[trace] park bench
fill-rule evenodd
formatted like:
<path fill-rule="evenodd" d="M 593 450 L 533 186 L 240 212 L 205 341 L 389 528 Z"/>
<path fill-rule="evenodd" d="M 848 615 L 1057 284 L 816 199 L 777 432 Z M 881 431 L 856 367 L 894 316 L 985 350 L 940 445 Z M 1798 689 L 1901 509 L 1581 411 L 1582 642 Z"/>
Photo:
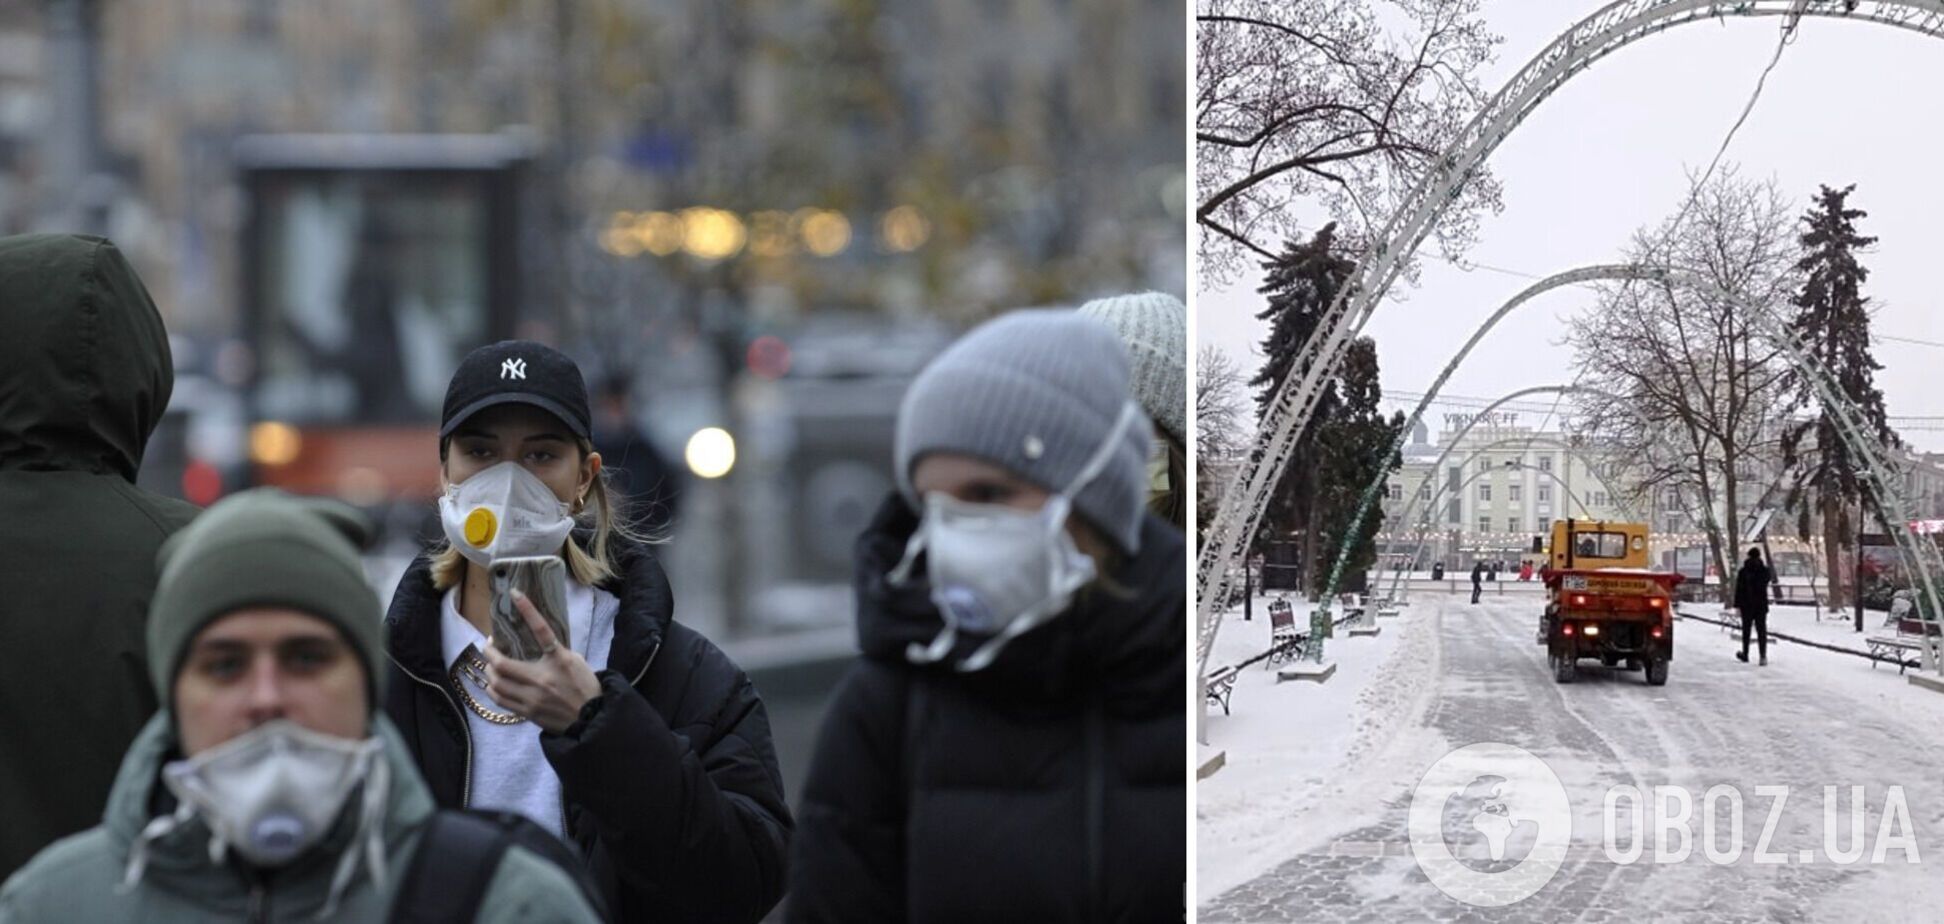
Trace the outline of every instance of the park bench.
<path fill-rule="evenodd" d="M 1938 636 L 1938 627 L 1928 626 L 1912 615 L 1916 607 L 1906 595 L 1900 593 L 1893 601 L 1888 621 L 1896 626 L 1896 635 L 1873 635 L 1865 640 L 1874 669 L 1878 661 L 1896 661 L 1901 675 L 1909 665 L 1904 656 L 1923 652 L 1925 635 Z"/>
<path fill-rule="evenodd" d="M 1300 652 L 1300 636 L 1297 629 L 1293 609 L 1287 599 L 1276 599 L 1269 604 L 1269 613 L 1272 631 L 1272 646 L 1266 665 L 1271 668 L 1281 663 L 1294 660 Z"/>
<path fill-rule="evenodd" d="M 1239 671 L 1235 666 L 1229 666 L 1218 669 L 1207 677 L 1206 696 L 1209 705 L 1220 704 L 1225 715 L 1230 714 L 1229 700 L 1233 691 L 1233 686 Z"/>
<path fill-rule="evenodd" d="M 1892 661 L 1898 664 L 1900 674 L 1904 673 L 1909 665 L 1905 655 L 1921 653 L 1922 643 L 1914 637 L 1877 635 L 1868 637 L 1865 640 L 1873 670 L 1878 661 Z"/>

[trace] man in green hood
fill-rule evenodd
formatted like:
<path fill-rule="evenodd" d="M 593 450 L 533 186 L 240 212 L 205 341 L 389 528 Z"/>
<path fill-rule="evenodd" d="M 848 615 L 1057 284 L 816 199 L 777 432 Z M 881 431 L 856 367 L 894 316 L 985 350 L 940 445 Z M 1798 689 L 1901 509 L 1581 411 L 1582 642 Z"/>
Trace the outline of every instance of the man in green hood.
<path fill-rule="evenodd" d="M 173 380 L 171 353 L 160 315 L 140 280 L 114 245 L 100 238 L 43 234 L 0 238 L 0 421 L 0 642 L 0 826 L 0 880 L 44 846 L 97 822 L 122 754 L 156 706 L 143 651 L 143 630 L 159 545 L 197 513 L 191 505 L 147 493 L 134 485 L 146 443 L 169 401 Z"/>
<path fill-rule="evenodd" d="M 145 642 L 162 710 L 144 726 L 121 766 L 100 825 L 45 849 L 0 888 L 0 924 L 47 921 L 386 920 L 401 892 L 422 899 L 424 867 L 462 862 L 438 848 L 423 848 L 437 809 L 400 737 L 376 707 L 384 677 L 379 601 L 364 576 L 358 550 L 368 530 L 361 516 L 339 503 L 259 489 L 226 498 L 165 545 Z M 599 920 L 569 873 L 523 846 L 510 843 L 472 877 L 449 867 L 437 898 L 448 918 L 470 906 L 472 921 L 580 923 Z"/>

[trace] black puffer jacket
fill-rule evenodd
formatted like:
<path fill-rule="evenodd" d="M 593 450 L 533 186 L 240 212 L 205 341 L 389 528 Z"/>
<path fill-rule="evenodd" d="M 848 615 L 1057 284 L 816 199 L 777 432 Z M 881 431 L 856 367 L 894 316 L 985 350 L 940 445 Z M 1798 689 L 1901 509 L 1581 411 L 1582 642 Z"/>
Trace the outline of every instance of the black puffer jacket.
<path fill-rule="evenodd" d="M 157 705 L 146 662 L 145 617 L 156 579 L 156 550 L 197 513 L 190 504 L 148 493 L 134 484 L 148 440 L 169 402 L 174 376 L 166 331 L 151 297 L 115 245 L 99 238 L 37 233 L 0 239 L 0 450 L 0 881 L 52 841 L 99 824 L 123 754 Z"/>
<path fill-rule="evenodd" d="M 1766 614 L 1769 609 L 1769 587 L 1773 577 L 1768 567 L 1758 559 L 1745 559 L 1736 574 L 1735 604 L 1739 611 L 1748 615 Z"/>
<path fill-rule="evenodd" d="M 1111 575 L 1133 598 L 1121 599 L 1102 589 L 1084 592 L 1071 611 L 1013 641 L 986 671 L 960 675 L 949 666 L 974 648 L 967 642 L 944 664 L 920 669 L 904 660 L 908 643 L 930 643 L 942 622 L 922 587 L 892 588 L 885 579 L 919 521 L 902 500 L 892 497 L 858 545 L 859 638 L 864 655 L 841 687 L 825 722 L 800 806 L 801 825 L 793 850 L 789 920 L 815 922 L 936 921 L 1181 921 L 1185 867 L 1185 562 L 1182 536 L 1153 515 L 1143 522 L 1141 554 Z"/>
<path fill-rule="evenodd" d="M 784 887 L 787 844 L 792 828 L 764 705 L 745 674 L 708 640 L 672 619 L 672 595 L 654 555 L 644 546 L 623 542 L 618 551 L 621 577 L 601 587 L 620 601 L 607 669 L 599 672 L 603 691 L 561 735 L 539 732 L 546 757 L 561 781 L 568 827 L 617 921 L 692 922 L 755 922 L 775 905 Z M 440 645 L 440 592 L 432 587 L 428 560 L 421 556 L 403 576 L 386 619 L 391 667 L 385 710 L 402 733 L 440 806 L 463 806 L 468 788 L 472 746 L 458 700 L 450 691 Z"/>

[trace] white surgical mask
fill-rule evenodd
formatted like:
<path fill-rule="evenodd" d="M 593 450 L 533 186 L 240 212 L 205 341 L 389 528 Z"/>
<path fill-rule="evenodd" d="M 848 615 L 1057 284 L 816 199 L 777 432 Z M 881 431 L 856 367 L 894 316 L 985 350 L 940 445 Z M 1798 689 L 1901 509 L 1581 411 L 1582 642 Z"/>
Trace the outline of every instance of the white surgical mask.
<path fill-rule="evenodd" d="M 922 521 L 907 546 L 905 556 L 888 577 L 899 584 L 907 580 L 921 551 L 927 555 L 926 570 L 932 598 L 946 625 L 928 646 L 910 644 L 905 657 L 914 664 L 936 663 L 949 655 L 960 633 L 988 639 L 956 668 L 969 673 L 989 666 L 1008 642 L 1065 611 L 1077 591 L 1096 576 L 1094 560 L 1079 551 L 1065 528 L 1073 498 L 1103 470 L 1131 422 L 1139 418 L 1132 403 L 1125 405 L 1114 427 L 1071 484 L 1036 511 L 964 502 L 938 492 L 927 493 Z"/>
<path fill-rule="evenodd" d="M 484 567 L 505 558 L 557 555 L 574 527 L 568 505 L 557 498 L 549 487 L 517 462 L 496 463 L 456 485 L 448 485 L 439 500 L 443 530 L 450 544 L 469 560 Z"/>
<path fill-rule="evenodd" d="M 375 736 L 356 741 L 314 731 L 287 720 L 275 720 L 195 756 L 163 766 L 161 780 L 179 800 L 178 812 L 153 820 L 142 833 L 132 854 L 124 886 L 132 886 L 140 877 L 149 843 L 199 816 L 210 830 L 210 861 L 219 863 L 229 849 L 261 869 L 282 867 L 319 843 L 334 825 L 351 793 L 363 783 L 364 795 L 356 829 L 332 880 L 326 912 L 334 906 L 363 852 L 373 881 L 382 886 L 384 875 L 382 820 L 389 793 L 389 768 L 383 756 L 383 740 Z"/>

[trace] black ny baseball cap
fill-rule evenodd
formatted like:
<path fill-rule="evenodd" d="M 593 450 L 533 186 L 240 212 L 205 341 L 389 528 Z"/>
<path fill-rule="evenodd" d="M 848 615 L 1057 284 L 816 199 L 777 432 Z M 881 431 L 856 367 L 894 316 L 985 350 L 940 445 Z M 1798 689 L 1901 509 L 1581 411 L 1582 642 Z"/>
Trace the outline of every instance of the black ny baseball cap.
<path fill-rule="evenodd" d="M 532 341 L 508 340 L 475 349 L 462 360 L 449 385 L 444 400 L 440 431 L 442 440 L 469 417 L 488 407 L 509 403 L 524 403 L 549 412 L 560 418 L 579 438 L 590 438 L 590 416 L 588 393 L 579 368 L 569 357 L 554 348 Z"/>

